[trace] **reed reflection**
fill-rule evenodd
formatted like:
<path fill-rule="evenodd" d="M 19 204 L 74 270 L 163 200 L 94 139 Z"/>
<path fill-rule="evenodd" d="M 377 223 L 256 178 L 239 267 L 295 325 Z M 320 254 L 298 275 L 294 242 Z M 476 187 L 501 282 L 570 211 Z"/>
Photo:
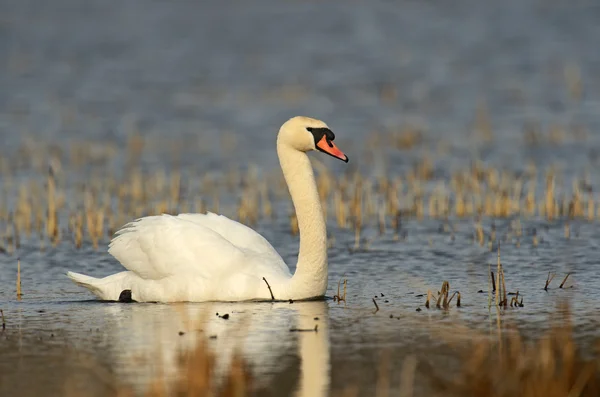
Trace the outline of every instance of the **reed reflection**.
<path fill-rule="evenodd" d="M 296 372 L 296 376 L 281 378 L 298 380 L 293 389 L 296 396 L 323 396 L 327 394 L 330 380 L 330 365 L 328 323 L 329 319 L 327 301 L 314 301 L 310 302 L 245 303 L 151 304 L 113 305 L 104 306 L 108 320 L 107 334 L 110 356 L 114 363 L 113 369 L 122 382 L 133 386 L 135 391 L 143 394 L 151 385 L 162 382 L 168 390 L 181 372 L 180 358 L 198 348 L 202 343 L 215 358 L 213 371 L 217 386 L 232 365 L 236 352 L 244 359 L 250 368 L 253 379 L 253 388 L 273 390 L 272 395 L 278 395 L 278 386 L 289 391 L 290 385 L 278 385 L 278 375 L 283 371 Z"/>

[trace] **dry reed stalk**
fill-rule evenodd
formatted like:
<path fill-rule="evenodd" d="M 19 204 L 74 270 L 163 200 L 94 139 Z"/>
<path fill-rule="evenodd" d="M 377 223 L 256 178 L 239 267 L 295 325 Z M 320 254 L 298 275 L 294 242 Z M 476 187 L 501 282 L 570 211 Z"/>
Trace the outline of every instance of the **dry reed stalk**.
<path fill-rule="evenodd" d="M 415 215 L 418 220 L 422 221 L 424 217 L 424 211 L 423 196 L 419 193 L 415 198 Z"/>
<path fill-rule="evenodd" d="M 17 220 L 16 224 L 19 230 L 23 230 L 28 237 L 31 236 L 31 223 L 33 210 L 31 204 L 30 200 L 28 199 L 29 195 L 25 184 L 21 184 L 19 190 L 19 196 L 17 208 L 16 212 L 17 216 Z"/>
<path fill-rule="evenodd" d="M 178 207 L 180 203 L 181 181 L 181 176 L 180 172 L 176 171 L 171 175 L 170 184 L 170 208 L 174 210 Z"/>
<path fill-rule="evenodd" d="M 21 300 L 22 295 L 21 284 L 21 267 L 20 258 L 18 258 L 17 263 L 17 273 L 16 286 L 16 290 L 17 300 Z"/>
<path fill-rule="evenodd" d="M 97 210 L 96 214 L 96 218 L 94 224 L 94 233 L 96 237 L 96 245 L 99 240 L 101 240 L 104 233 L 104 217 L 105 219 L 104 209 L 101 208 Z M 97 249 L 97 246 L 93 248 Z"/>
<path fill-rule="evenodd" d="M 360 246 L 360 237 L 362 225 L 362 189 L 360 181 L 355 188 L 355 193 L 353 205 L 354 224 L 355 230 L 355 236 L 354 249 L 357 250 Z"/>
<path fill-rule="evenodd" d="M 448 300 L 447 305 L 448 303 L 448 307 L 449 306 L 454 298 L 457 294 L 457 291 L 455 291 L 450 297 Z"/>
<path fill-rule="evenodd" d="M 205 213 L 206 210 L 205 205 L 202 199 L 201 198 L 197 198 L 194 203 L 194 206 L 195 212 L 200 213 Z"/>
<path fill-rule="evenodd" d="M 500 260 L 500 244 L 498 244 L 497 265 L 497 276 L 496 285 L 497 287 L 495 297 L 495 304 L 498 308 L 501 292 L 502 286 L 500 278 L 501 278 L 502 266 Z"/>
<path fill-rule="evenodd" d="M 544 290 L 547 291 L 549 286 L 555 275 L 549 272 L 548 275 L 545 285 Z"/>
<path fill-rule="evenodd" d="M 385 208 L 384 205 L 380 204 L 378 206 L 378 218 L 379 234 L 380 236 L 385 234 L 386 230 L 385 212 Z"/>
<path fill-rule="evenodd" d="M 263 218 L 274 218 L 273 206 L 272 205 L 269 197 L 268 186 L 265 182 L 261 188 L 260 192 L 261 196 L 262 214 Z M 325 220 L 327 215 L 327 206 L 323 205 L 324 214 Z M 325 204 L 325 202 L 322 203 Z"/>
<path fill-rule="evenodd" d="M 571 273 L 567 273 L 567 274 L 563 280 L 559 287 L 560 288 L 562 289 L 568 278 L 570 274 Z"/>
<path fill-rule="evenodd" d="M 57 218 L 56 200 L 55 202 L 56 195 L 55 190 L 56 190 L 54 173 L 52 168 L 49 168 L 48 176 L 47 181 L 47 203 L 48 205 L 47 210 L 46 233 L 48 237 L 53 243 L 57 243 L 59 239 L 58 216 Z"/>
<path fill-rule="evenodd" d="M 484 234 L 480 219 L 478 219 L 476 225 L 476 230 L 477 240 L 480 246 L 483 246 L 484 244 L 485 238 L 485 234 Z"/>
<path fill-rule="evenodd" d="M 92 242 L 93 247 L 96 251 L 99 245 L 99 241 L 102 237 L 103 233 L 104 221 L 104 213 L 102 209 L 95 210 L 89 207 L 85 214 L 86 218 L 86 223 L 88 234 Z"/>
<path fill-rule="evenodd" d="M 364 183 L 363 196 L 364 194 L 364 206 L 366 214 L 369 219 L 377 214 L 377 201 L 375 196 L 374 198 L 374 190 L 373 185 L 371 180 L 365 180 Z"/>
<path fill-rule="evenodd" d="M 130 134 L 128 139 L 127 146 L 127 162 L 126 166 L 127 170 L 131 170 L 138 163 L 144 148 L 145 143 L 143 138 L 139 132 L 136 125 L 135 126 L 135 121 L 131 120 L 127 122 L 128 126 L 127 129 Z"/>
<path fill-rule="evenodd" d="M 466 214 L 466 210 L 465 201 L 462 193 L 457 193 L 455 203 L 455 213 L 457 217 L 461 218 L 465 216 Z"/>
<path fill-rule="evenodd" d="M 8 211 L 6 204 L 6 200 L 4 199 L 0 199 L 0 222 L 3 221 L 5 221 L 7 219 Z"/>
<path fill-rule="evenodd" d="M 340 228 L 345 229 L 347 228 L 347 216 L 345 204 L 343 200 L 342 193 L 339 191 L 335 191 L 333 196 L 334 200 L 334 205 L 337 223 Z"/>
<path fill-rule="evenodd" d="M 81 248 L 83 241 L 83 216 L 81 213 L 77 213 L 74 217 L 74 234 L 75 246 L 77 249 Z"/>
<path fill-rule="evenodd" d="M 106 220 L 107 225 L 106 236 L 107 238 L 111 238 L 117 230 L 117 217 L 114 213 L 110 208 L 111 207 L 107 206 L 107 222 Z"/>
<path fill-rule="evenodd" d="M 439 292 L 438 297 L 436 302 L 436 306 L 438 309 L 443 307 L 444 309 L 448 309 L 449 305 L 449 299 L 448 301 L 449 291 L 449 285 L 448 281 L 444 281 L 442 285 L 441 291 Z M 428 293 L 428 297 L 429 299 L 429 295 Z"/>
<path fill-rule="evenodd" d="M 501 304 L 505 309 L 507 306 L 507 292 L 505 284 L 505 275 L 503 269 L 501 269 L 501 273 L 502 291 L 502 299 Z"/>
<path fill-rule="evenodd" d="M 438 214 L 437 208 L 438 208 L 438 201 L 436 196 L 434 192 L 429 198 L 429 203 L 428 207 L 429 207 L 428 211 L 431 218 L 436 218 Z"/>
<path fill-rule="evenodd" d="M 183 201 L 179 206 L 179 207 L 178 213 L 189 213 L 190 211 L 190 203 L 186 201 Z"/>
<path fill-rule="evenodd" d="M 348 280 L 344 279 L 344 292 L 343 296 L 340 294 L 341 278 L 338 283 L 338 285 L 337 294 L 333 296 L 333 301 L 338 303 L 342 301 L 344 301 L 345 304 L 346 302 L 347 282 L 347 281 Z"/>
<path fill-rule="evenodd" d="M 161 214 L 165 214 L 169 212 L 168 208 L 168 204 L 166 200 L 161 200 L 155 204 L 155 213 L 160 215 Z"/>
<path fill-rule="evenodd" d="M 546 179 L 546 190 L 545 205 L 544 209 L 545 211 L 545 215 L 548 220 L 552 220 L 554 218 L 556 202 L 555 204 L 555 180 L 553 172 L 549 172 Z"/>
<path fill-rule="evenodd" d="M 213 194 L 213 198 L 212 203 L 213 205 L 212 212 L 218 214 L 220 209 L 220 203 L 219 192 L 217 191 L 216 190 Z"/>

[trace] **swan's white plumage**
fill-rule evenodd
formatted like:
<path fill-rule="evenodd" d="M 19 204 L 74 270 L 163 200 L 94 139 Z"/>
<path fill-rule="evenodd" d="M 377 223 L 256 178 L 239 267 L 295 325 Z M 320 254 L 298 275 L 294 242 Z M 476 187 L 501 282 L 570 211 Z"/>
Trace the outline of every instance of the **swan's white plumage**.
<path fill-rule="evenodd" d="M 292 277 L 290 271 L 283 260 L 267 240 L 252 229 L 222 215 L 208 213 L 152 216 L 137 219 L 120 229 L 109 245 L 109 251 L 128 271 L 100 279 L 69 272 L 69 277 L 101 298 L 107 300 L 118 300 L 121 291 L 131 289 L 135 301 L 189 301 L 270 299 L 270 294 L 262 276 L 275 286 Z M 278 287 L 278 293 L 283 299 L 285 291 Z"/>
<path fill-rule="evenodd" d="M 130 223 L 117 232 L 117 236 L 109 244 L 109 253 L 121 262 L 124 267 L 145 279 L 160 279 L 166 277 L 185 274 L 203 277 L 209 279 L 218 279 L 234 272 L 244 272 L 256 270 L 252 267 L 268 264 L 269 274 L 279 271 L 284 275 L 289 275 L 289 271 L 283 260 L 266 239 L 250 228 L 226 217 L 210 213 L 204 214 L 181 214 L 177 216 L 166 215 L 145 217 Z M 253 258 L 262 259 L 255 262 Z"/>
<path fill-rule="evenodd" d="M 277 150 L 283 172 L 297 213 L 300 232 L 300 247 L 296 272 L 293 276 L 282 258 L 265 238 L 250 228 L 224 216 L 211 213 L 149 216 L 131 222 L 118 231 L 109 245 L 109 252 L 128 270 L 99 279 L 72 272 L 66 273 L 75 283 L 85 287 L 101 299 L 118 300 L 123 290 L 130 290 L 133 300 L 166 302 L 185 301 L 234 301 L 271 299 L 273 295 L 278 300 L 305 299 L 323 296 L 327 287 L 327 256 L 325 223 L 310 161 L 304 152 L 316 149 L 315 137 L 310 129 L 327 130 L 326 124 L 318 120 L 296 116 L 288 121 L 280 129 L 277 141 Z M 341 152 L 329 141 L 324 147 Z M 338 157 L 347 162 L 346 156 Z M 264 279 L 268 280 L 270 291 Z"/>

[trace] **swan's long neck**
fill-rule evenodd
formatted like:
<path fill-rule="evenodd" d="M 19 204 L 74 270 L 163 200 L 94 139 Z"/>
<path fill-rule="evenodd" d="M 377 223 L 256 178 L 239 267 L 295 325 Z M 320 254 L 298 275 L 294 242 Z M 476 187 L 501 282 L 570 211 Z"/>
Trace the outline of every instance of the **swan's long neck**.
<path fill-rule="evenodd" d="M 327 273 L 328 269 L 327 254 L 327 243 L 326 226 L 310 160 L 306 154 L 278 141 L 277 150 L 282 170 L 289 189 L 298 220 L 300 239 L 299 255 L 295 273 L 292 279 L 292 288 L 297 292 L 302 291 L 306 298 L 324 295 L 327 287 Z"/>

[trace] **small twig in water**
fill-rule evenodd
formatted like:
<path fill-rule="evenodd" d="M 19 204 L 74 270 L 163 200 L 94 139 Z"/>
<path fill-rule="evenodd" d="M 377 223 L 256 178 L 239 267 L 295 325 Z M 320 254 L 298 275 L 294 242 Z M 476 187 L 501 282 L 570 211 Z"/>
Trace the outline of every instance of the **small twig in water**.
<path fill-rule="evenodd" d="M 567 274 L 562 282 L 559 287 L 560 288 L 562 289 L 570 274 L 571 273 L 567 273 Z"/>
<path fill-rule="evenodd" d="M 377 313 L 379 310 L 379 308 L 376 302 L 375 298 L 372 298 L 372 300 L 376 308 L 375 312 L 373 313 Z"/>
<path fill-rule="evenodd" d="M 555 275 L 549 272 L 545 285 L 544 290 L 547 291 L 549 286 L 549 285 L 553 279 Z"/>
<path fill-rule="evenodd" d="M 272 300 L 276 300 L 275 299 L 270 286 L 268 282 L 264 276 L 263 279 L 265 282 L 269 290 L 271 297 Z"/>
<path fill-rule="evenodd" d="M 2 322 L 2 331 L 4 331 L 6 327 L 4 314 L 2 309 L 0 309 L 0 314 Z"/>

